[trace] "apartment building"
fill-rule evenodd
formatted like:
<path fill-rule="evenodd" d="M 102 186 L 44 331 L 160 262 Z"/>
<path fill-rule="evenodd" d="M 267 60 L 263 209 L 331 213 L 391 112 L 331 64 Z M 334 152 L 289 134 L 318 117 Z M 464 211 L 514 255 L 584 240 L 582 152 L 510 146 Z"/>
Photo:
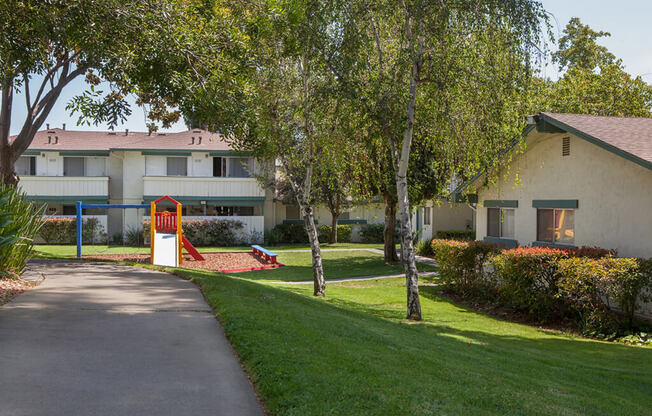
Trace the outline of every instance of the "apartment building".
<path fill-rule="evenodd" d="M 301 221 L 298 208 L 274 200 L 272 192 L 263 189 L 253 175 L 259 167 L 256 160 L 232 149 L 220 135 L 199 129 L 175 133 L 109 132 L 79 131 L 57 128 L 39 131 L 28 149 L 15 164 L 22 190 L 33 200 L 47 204 L 47 216 L 75 216 L 75 201 L 90 203 L 131 204 L 147 203 L 167 194 L 183 203 L 184 218 L 197 219 L 235 219 L 244 223 L 245 232 L 262 234 L 277 224 Z M 415 211 L 414 228 L 423 229 L 423 238 L 429 238 L 439 229 L 463 229 L 472 227 L 472 210 L 465 206 L 448 207 L 429 203 Z M 139 228 L 147 213 L 145 209 L 111 210 L 88 210 L 82 214 L 97 218 L 109 235 Z M 340 217 L 340 224 L 360 225 L 384 221 L 384 208 L 381 203 L 355 207 Z M 319 206 L 316 210 L 317 223 L 331 225 L 331 216 L 327 209 Z"/>

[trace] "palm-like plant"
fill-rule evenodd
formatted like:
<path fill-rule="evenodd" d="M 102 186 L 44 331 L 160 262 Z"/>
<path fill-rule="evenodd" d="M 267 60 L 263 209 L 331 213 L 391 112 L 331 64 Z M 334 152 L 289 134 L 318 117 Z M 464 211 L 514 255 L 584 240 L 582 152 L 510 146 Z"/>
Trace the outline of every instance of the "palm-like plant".
<path fill-rule="evenodd" d="M 0 182 L 0 278 L 5 277 L 16 278 L 22 273 L 33 248 L 33 237 L 40 227 L 40 220 L 44 208 L 37 206 L 26 199 L 25 195 L 19 192 L 12 186 L 6 186 Z"/>

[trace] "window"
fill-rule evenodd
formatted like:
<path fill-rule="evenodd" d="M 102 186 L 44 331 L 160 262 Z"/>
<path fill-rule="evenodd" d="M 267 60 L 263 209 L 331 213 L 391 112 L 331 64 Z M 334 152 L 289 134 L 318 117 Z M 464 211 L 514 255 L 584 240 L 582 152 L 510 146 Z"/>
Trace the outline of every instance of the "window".
<path fill-rule="evenodd" d="M 36 173 L 36 157 L 32 156 L 22 156 L 18 158 L 15 164 L 15 168 L 16 172 L 19 176 L 34 176 Z"/>
<path fill-rule="evenodd" d="M 226 177 L 226 159 L 221 157 L 213 157 L 213 176 L 216 177 Z"/>
<path fill-rule="evenodd" d="M 574 211 L 566 209 L 537 209 L 537 241 L 564 244 L 574 244 Z"/>
<path fill-rule="evenodd" d="M 64 176 L 84 176 L 85 172 L 85 159 L 82 157 L 64 157 L 64 173 L 63 171 Z"/>
<path fill-rule="evenodd" d="M 502 238 L 513 238 L 515 229 L 514 222 L 514 216 L 515 212 L 514 209 L 494 208 L 487 208 L 487 236 Z"/>
<path fill-rule="evenodd" d="M 428 226 L 431 225 L 432 209 L 431 207 L 424 207 L 424 219 L 423 224 Z"/>
<path fill-rule="evenodd" d="M 63 215 L 76 215 L 76 206 L 74 205 L 63 205 Z"/>
<path fill-rule="evenodd" d="M 242 178 L 251 176 L 249 172 L 249 158 L 229 158 L 229 177 L 237 177 Z"/>
<path fill-rule="evenodd" d="M 167 157 L 167 176 L 187 176 L 187 157 Z"/>

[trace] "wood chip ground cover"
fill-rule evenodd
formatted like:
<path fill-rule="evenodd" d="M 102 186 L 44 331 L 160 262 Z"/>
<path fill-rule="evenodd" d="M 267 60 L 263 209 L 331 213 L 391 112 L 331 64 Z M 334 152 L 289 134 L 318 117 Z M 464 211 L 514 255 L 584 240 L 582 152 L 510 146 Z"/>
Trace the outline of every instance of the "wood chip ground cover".
<path fill-rule="evenodd" d="M 2 278 L 0 281 L 0 306 L 10 301 L 15 297 L 24 292 L 37 285 L 38 285 L 38 282 L 27 281 L 22 279 L 14 279 Z"/>
<path fill-rule="evenodd" d="M 201 253 L 205 260 L 203 261 L 198 261 L 194 259 L 189 255 L 184 255 L 184 259 L 182 267 L 187 268 L 215 271 L 239 269 L 263 267 L 270 264 L 249 252 L 220 252 L 218 253 Z M 95 255 L 84 258 L 90 259 L 94 258 L 99 259 L 107 259 L 119 261 L 125 261 L 137 263 L 150 263 L 150 254 L 107 254 L 103 255 Z"/>

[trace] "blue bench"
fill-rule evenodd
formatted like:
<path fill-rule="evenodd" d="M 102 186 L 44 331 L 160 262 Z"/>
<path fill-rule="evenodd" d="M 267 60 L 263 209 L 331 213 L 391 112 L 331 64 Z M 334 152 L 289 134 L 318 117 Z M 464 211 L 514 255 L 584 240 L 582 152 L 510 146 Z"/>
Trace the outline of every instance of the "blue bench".
<path fill-rule="evenodd" d="M 277 254 L 274 253 L 258 245 L 251 245 L 254 254 L 263 258 L 267 261 L 273 264 L 277 264 Z"/>

